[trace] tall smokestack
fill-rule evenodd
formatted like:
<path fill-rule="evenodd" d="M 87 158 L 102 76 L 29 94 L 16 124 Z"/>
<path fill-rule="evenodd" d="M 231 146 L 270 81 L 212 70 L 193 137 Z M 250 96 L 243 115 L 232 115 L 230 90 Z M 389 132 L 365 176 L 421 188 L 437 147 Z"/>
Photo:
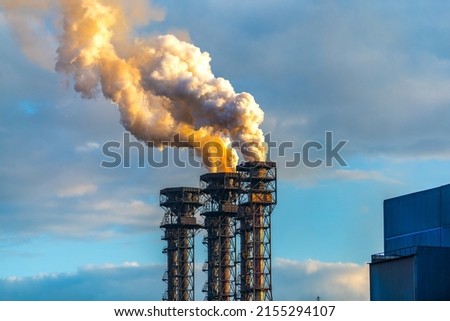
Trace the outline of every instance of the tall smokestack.
<path fill-rule="evenodd" d="M 245 301 L 273 301 L 272 292 L 271 255 L 271 215 L 276 203 L 277 186 L 276 182 L 276 163 L 272 162 L 246 162 L 238 166 L 237 169 L 240 174 L 240 186 L 239 207 L 237 219 L 239 223 L 238 228 L 238 232 L 240 236 L 240 253 L 239 258 L 240 262 L 240 300 Z"/>
<path fill-rule="evenodd" d="M 194 301 L 194 237 L 196 233 L 201 226 L 197 223 L 195 214 L 201 205 L 200 200 L 200 191 L 198 188 L 186 187 L 174 187 L 160 190 L 160 205 L 165 211 L 161 226 L 165 233 L 161 240 L 167 241 L 167 246 L 163 251 L 167 256 L 167 269 L 162 279 L 167 283 L 167 290 L 163 296 L 163 300 L 174 301 Z"/>
<path fill-rule="evenodd" d="M 201 214 L 204 218 L 204 224 L 207 234 L 204 239 L 204 243 L 207 247 L 207 259 L 203 270 L 207 272 L 207 282 L 203 290 L 206 294 L 207 301 L 230 301 L 236 299 L 236 217 L 238 209 L 237 205 L 239 193 L 239 173 L 209 173 L 201 176 L 200 183 L 204 200 L 204 206 Z"/>

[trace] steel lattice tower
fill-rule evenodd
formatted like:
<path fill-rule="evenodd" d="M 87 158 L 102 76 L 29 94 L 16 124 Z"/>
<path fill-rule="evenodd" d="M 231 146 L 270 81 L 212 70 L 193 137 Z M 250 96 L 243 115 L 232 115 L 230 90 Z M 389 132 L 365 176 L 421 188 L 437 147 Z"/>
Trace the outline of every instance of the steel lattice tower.
<path fill-rule="evenodd" d="M 211 173 L 200 176 L 200 183 L 204 200 L 203 199 L 204 207 L 201 215 L 204 217 L 204 224 L 207 234 L 204 238 L 203 242 L 207 247 L 207 259 L 203 269 L 207 274 L 207 281 L 203 289 L 206 294 L 206 300 L 211 301 L 227 301 L 236 300 L 236 217 L 238 210 L 238 205 L 237 207 L 240 185 L 238 173 Z"/>
<path fill-rule="evenodd" d="M 245 301 L 272 301 L 271 252 L 271 214 L 276 204 L 276 163 L 272 162 L 247 162 L 242 164 L 238 165 L 237 169 L 240 174 L 240 186 L 238 218 L 239 225 L 238 232 L 240 235 L 240 254 L 239 258 L 240 270 L 240 300 Z"/>
<path fill-rule="evenodd" d="M 194 300 L 194 237 L 197 231 L 202 226 L 197 223 L 195 215 L 198 209 L 201 205 L 200 198 L 200 189 L 189 187 L 177 187 L 175 188 L 168 188 L 160 190 L 160 205 L 165 211 L 165 213 L 160 227 L 165 231 L 162 240 L 167 241 L 167 246 L 163 251 L 167 256 L 167 269 L 163 277 L 163 281 L 167 282 L 167 290 L 163 296 L 163 300 L 176 301 L 189 301 Z"/>

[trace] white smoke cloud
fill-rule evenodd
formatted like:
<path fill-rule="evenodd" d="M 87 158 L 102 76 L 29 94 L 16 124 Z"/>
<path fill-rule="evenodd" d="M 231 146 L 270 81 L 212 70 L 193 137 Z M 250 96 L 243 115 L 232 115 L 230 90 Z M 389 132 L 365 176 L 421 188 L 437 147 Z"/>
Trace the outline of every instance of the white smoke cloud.
<path fill-rule="evenodd" d="M 50 8 L 53 1 L 49 0 L 36 1 L 26 0 L 0 0 L 0 6 L 3 10 L 3 13 L 7 22 L 11 27 L 12 32 L 20 45 L 23 53 L 29 60 L 42 68 L 49 70 L 54 70 L 54 63 L 56 56 L 57 40 L 55 34 L 53 34 L 47 25 L 46 17 L 46 13 Z"/>
<path fill-rule="evenodd" d="M 17 17 L 10 20 L 15 30 L 22 30 L 16 20 L 28 19 L 30 15 L 37 21 L 49 10 L 60 9 L 63 21 L 54 28 L 60 27 L 58 41 L 56 69 L 74 79 L 74 89 L 85 98 L 95 98 L 100 92 L 119 107 L 122 124 L 139 140 L 152 142 L 152 146 L 165 147 L 169 141 L 173 147 L 187 146 L 192 148 L 203 157 L 204 165 L 215 171 L 229 171 L 234 169 L 238 159 L 238 153 L 229 147 L 232 141 L 256 143 L 247 150 L 246 159 L 264 160 L 266 155 L 263 133 L 259 127 L 265 115 L 251 94 L 245 93 L 236 93 L 229 81 L 214 75 L 211 69 L 209 54 L 189 43 L 178 39 L 173 35 L 158 36 L 149 40 L 134 39 L 133 28 L 142 26 L 151 21 L 162 21 L 165 16 L 164 10 L 153 6 L 144 0 L 123 1 L 75 0 L 45 1 L 39 4 L 32 1 L 18 1 L 2 0 L 2 6 L 10 16 Z M 28 50 L 30 33 L 26 31 L 22 43 L 23 52 L 40 52 L 33 46 Z M 184 39 L 189 38 L 188 34 L 177 31 Z M 174 140 L 174 135 L 180 135 L 180 139 L 183 143 Z M 42 45 L 41 37 L 34 35 L 38 43 Z M 33 61 L 42 61 L 38 56 L 32 56 Z M 211 143 L 217 147 L 207 150 Z"/>

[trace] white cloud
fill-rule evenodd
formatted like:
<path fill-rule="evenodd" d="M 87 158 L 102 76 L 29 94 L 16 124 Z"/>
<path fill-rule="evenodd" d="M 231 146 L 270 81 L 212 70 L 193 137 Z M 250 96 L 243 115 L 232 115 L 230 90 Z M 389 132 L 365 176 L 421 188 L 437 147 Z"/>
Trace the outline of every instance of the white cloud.
<path fill-rule="evenodd" d="M 118 301 L 127 300 L 160 300 L 164 287 L 161 277 L 164 267 L 160 265 L 142 265 L 136 262 L 126 262 L 118 265 L 110 264 L 85 266 L 72 273 L 43 273 L 29 277 L 11 277 L 0 279 L 0 300 L 78 300 L 114 300 Z"/>
<path fill-rule="evenodd" d="M 19 282 L 23 280 L 24 279 L 16 276 L 11 276 L 6 278 L 5 277 L 5 281 L 10 283 Z"/>
<path fill-rule="evenodd" d="M 137 268 L 141 266 L 142 265 L 137 262 L 132 262 L 126 261 L 121 264 L 117 264 L 107 263 L 100 265 L 96 264 L 92 264 L 86 265 L 80 268 L 79 270 L 82 271 L 103 270 L 115 269 L 120 268 Z"/>
<path fill-rule="evenodd" d="M 100 144 L 96 142 L 87 142 L 86 144 L 80 145 L 76 147 L 76 151 L 81 152 L 88 152 L 94 150 L 96 150 L 100 148 Z"/>
<path fill-rule="evenodd" d="M 118 264 L 86 265 L 71 273 L 43 273 L 29 277 L 10 277 L 0 280 L 0 300 L 160 300 L 165 286 L 160 278 L 166 266 L 142 264 L 135 262 L 125 262 Z M 318 295 L 323 300 L 368 300 L 368 266 L 353 263 L 323 262 L 315 260 L 299 261 L 279 258 L 275 260 L 273 268 L 274 278 L 273 282 L 274 300 L 315 300 Z M 201 264 L 196 264 L 196 285 L 200 285 L 205 279 L 205 274 L 201 270 Z M 203 295 L 197 290 L 196 299 L 201 300 Z"/>
<path fill-rule="evenodd" d="M 86 195 L 95 193 L 97 190 L 97 186 L 94 184 L 88 183 L 84 183 L 86 184 L 79 184 L 71 186 L 68 186 L 63 188 L 57 193 L 58 197 L 63 198 L 78 197 Z"/>
<path fill-rule="evenodd" d="M 159 226 L 162 216 L 162 211 L 157 207 L 138 200 L 123 201 L 110 199 L 100 199 L 91 201 L 78 201 L 67 204 L 60 204 L 54 208 L 49 209 L 41 218 L 36 220 L 31 227 L 34 231 L 27 231 L 24 229 L 23 233 L 49 233 L 60 237 L 81 238 L 90 237 L 98 239 L 104 239 L 116 237 L 123 233 L 151 232 L 156 230 Z M 15 219 L 22 220 L 21 216 Z"/>
<path fill-rule="evenodd" d="M 89 225 L 93 227 L 98 227 L 110 225 L 122 226 L 123 228 L 132 227 L 139 229 L 152 229 L 157 226 L 158 226 L 162 217 L 162 211 L 159 207 L 144 202 L 140 200 L 135 200 L 123 201 L 110 199 L 97 200 L 99 201 L 80 203 L 78 209 L 83 213 L 82 218 L 78 221 L 84 226 Z"/>
<path fill-rule="evenodd" d="M 369 300 L 369 274 L 367 265 L 361 265 L 353 263 L 331 262 L 323 262 L 311 259 L 304 261 L 298 261 L 281 258 L 277 258 L 274 263 L 273 269 L 274 277 L 274 296 L 276 300 L 314 300 L 319 296 L 323 300 Z"/>

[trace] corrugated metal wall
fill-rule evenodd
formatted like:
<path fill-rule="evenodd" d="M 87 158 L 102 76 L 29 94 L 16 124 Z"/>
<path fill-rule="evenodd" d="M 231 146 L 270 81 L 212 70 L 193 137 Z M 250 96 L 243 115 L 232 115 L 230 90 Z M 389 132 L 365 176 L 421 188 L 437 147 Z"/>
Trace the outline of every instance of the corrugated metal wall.
<path fill-rule="evenodd" d="M 394 301 L 398 300 L 407 301 L 415 300 L 414 264 L 414 256 L 410 256 L 393 260 L 376 263 L 372 263 L 370 266 L 370 296 L 372 301 Z"/>
<path fill-rule="evenodd" d="M 450 261 L 450 248 L 435 248 L 419 247 L 417 252 L 415 269 L 416 275 L 415 279 L 417 283 L 416 288 L 416 300 L 432 300 L 434 301 L 441 300 L 450 301 L 450 279 L 449 275 Z"/>
<path fill-rule="evenodd" d="M 370 294 L 372 302 L 381 300 L 386 301 L 400 300 L 404 301 L 411 300 L 430 300 L 434 301 L 441 300 L 450 301 L 450 279 L 449 275 L 450 259 L 450 248 L 436 247 L 418 247 L 415 255 L 389 260 L 376 262 L 370 264 Z"/>
<path fill-rule="evenodd" d="M 450 185 L 446 185 L 446 186 L 441 187 L 441 202 L 442 226 L 446 226 L 449 227 L 450 225 Z"/>
<path fill-rule="evenodd" d="M 412 246 L 445 246 L 450 247 L 450 185 L 443 186 L 420 192 L 389 199 L 384 201 L 384 251 L 386 252 Z"/>

